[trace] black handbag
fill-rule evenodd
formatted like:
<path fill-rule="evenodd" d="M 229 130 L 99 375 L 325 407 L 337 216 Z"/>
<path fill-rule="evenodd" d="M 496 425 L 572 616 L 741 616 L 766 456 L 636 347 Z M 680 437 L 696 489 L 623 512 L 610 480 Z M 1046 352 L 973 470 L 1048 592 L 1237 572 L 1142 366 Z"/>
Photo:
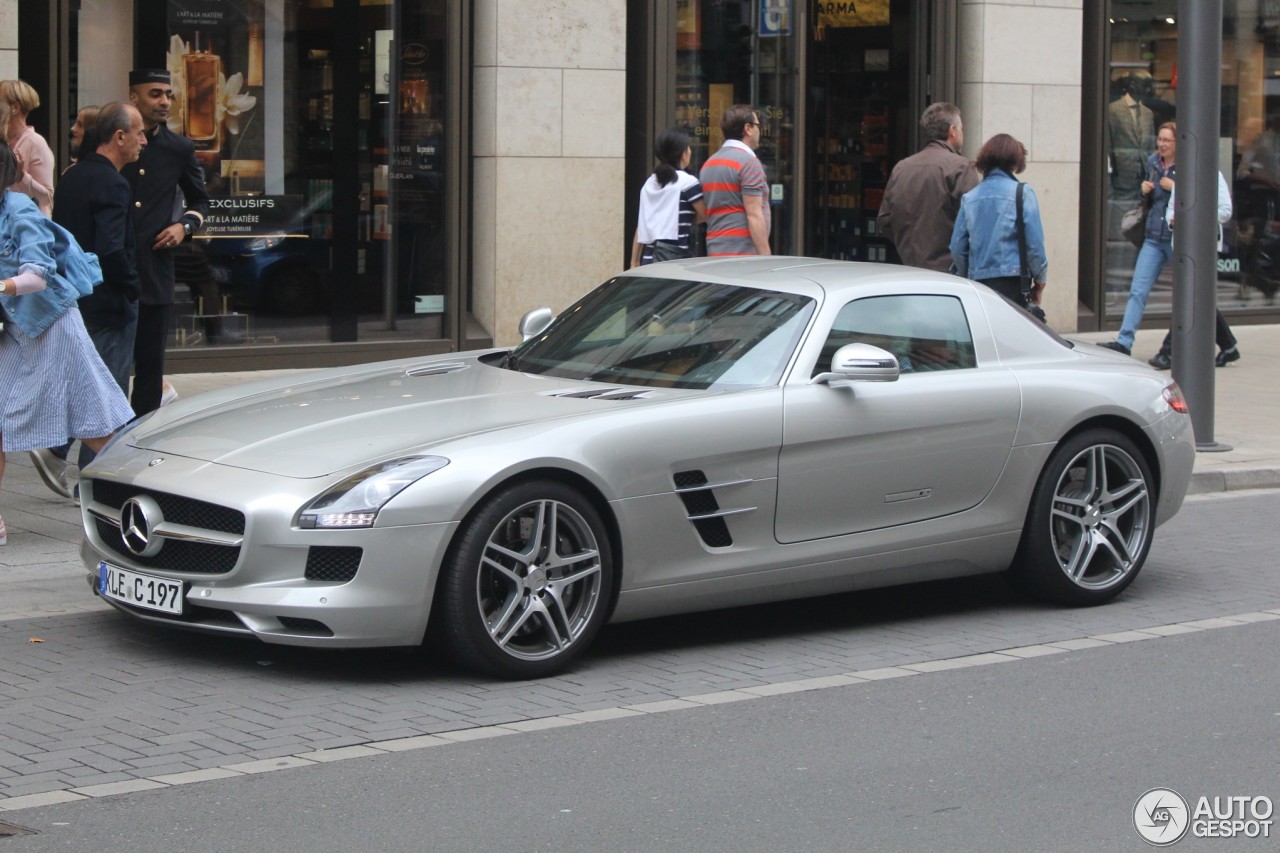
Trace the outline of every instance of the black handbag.
<path fill-rule="evenodd" d="M 1016 193 L 1016 231 L 1019 251 L 1020 271 L 1020 284 L 1023 306 L 1031 315 L 1042 322 L 1047 324 L 1047 317 L 1042 307 L 1030 300 L 1034 285 L 1029 269 L 1027 244 L 1023 210 L 1023 198 L 1025 183 L 1018 182 Z"/>
<path fill-rule="evenodd" d="M 1141 248 L 1145 238 L 1145 229 L 1147 216 L 1150 206 L 1145 199 L 1136 206 L 1126 211 L 1122 217 L 1120 229 L 1123 236 L 1137 248 Z"/>
<path fill-rule="evenodd" d="M 1122 236 L 1137 248 L 1141 248 L 1145 240 L 1146 223 L 1153 201 L 1154 191 L 1145 196 L 1132 208 L 1126 211 L 1122 216 L 1120 228 Z M 1152 184 L 1157 182 L 1153 179 Z M 1155 178 L 1154 174 L 1150 177 Z"/>

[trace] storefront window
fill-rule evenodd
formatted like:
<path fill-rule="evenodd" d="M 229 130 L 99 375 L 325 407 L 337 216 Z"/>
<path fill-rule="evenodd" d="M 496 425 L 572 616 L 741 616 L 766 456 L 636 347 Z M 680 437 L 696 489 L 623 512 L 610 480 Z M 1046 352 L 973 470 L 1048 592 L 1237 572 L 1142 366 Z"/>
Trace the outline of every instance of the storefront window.
<path fill-rule="evenodd" d="M 792 146 L 795 108 L 795 34 L 793 30 L 792 0 L 677 0 L 677 87 L 675 124 L 684 128 L 694 141 L 694 156 L 689 170 L 696 172 L 703 162 L 724 143 L 719 120 L 728 107 L 741 103 L 755 105 L 762 120 L 762 139 L 756 154 L 764 165 L 771 188 L 772 222 L 771 246 L 775 254 L 798 253 L 791 227 L 795 178 Z"/>
<path fill-rule="evenodd" d="M 73 107 L 122 98 L 129 64 L 168 65 L 176 96 L 168 127 L 194 141 L 213 203 L 201 236 L 185 244 L 176 260 L 178 283 L 171 348 L 358 340 L 435 339 L 448 336 L 446 290 L 443 132 L 445 125 L 446 0 L 84 0 L 77 15 Z M 133 44 L 134 21 L 160 14 L 166 23 L 164 44 L 154 44 L 156 28 L 137 27 L 140 43 Z M 111 26 L 115 57 L 107 61 L 104 75 L 92 45 Z M 352 270 L 339 281 L 333 270 Z"/>
<path fill-rule="evenodd" d="M 1231 186 L 1234 215 L 1224 227 L 1217 268 L 1219 308 L 1228 312 L 1272 307 L 1280 280 L 1280 135 L 1280 2 L 1228 2 L 1224 4 L 1222 55 L 1221 130 L 1218 146 L 1218 168 Z M 1105 125 L 1108 171 L 1105 316 L 1114 322 L 1123 316 L 1139 250 L 1123 237 L 1120 226 L 1123 215 L 1140 201 L 1142 180 L 1149 178 L 1149 157 L 1156 149 L 1156 133 L 1163 123 L 1177 120 L 1177 0 L 1113 2 L 1110 17 L 1110 87 Z M 1171 311 L 1174 265 L 1165 263 L 1147 301 L 1147 317 Z"/>

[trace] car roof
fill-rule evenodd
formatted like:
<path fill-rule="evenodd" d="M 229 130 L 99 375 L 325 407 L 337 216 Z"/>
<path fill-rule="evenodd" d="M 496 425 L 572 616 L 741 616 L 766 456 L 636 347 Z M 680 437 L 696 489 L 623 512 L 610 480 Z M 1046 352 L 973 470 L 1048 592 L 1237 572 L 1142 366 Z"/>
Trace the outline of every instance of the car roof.
<path fill-rule="evenodd" d="M 761 287 L 819 297 L 818 287 L 827 294 L 858 290 L 868 286 L 888 284 L 915 285 L 934 283 L 955 285 L 969 282 L 956 276 L 913 267 L 875 263 L 829 260 L 816 258 L 785 256 L 746 256 L 727 258 L 695 258 L 648 265 L 631 270 L 624 275 L 746 285 Z"/>

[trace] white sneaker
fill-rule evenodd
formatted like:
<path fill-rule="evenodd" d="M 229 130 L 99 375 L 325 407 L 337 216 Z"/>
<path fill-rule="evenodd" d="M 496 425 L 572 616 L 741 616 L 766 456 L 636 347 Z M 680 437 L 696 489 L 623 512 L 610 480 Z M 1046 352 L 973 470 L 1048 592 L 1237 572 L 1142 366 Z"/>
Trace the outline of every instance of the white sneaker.
<path fill-rule="evenodd" d="M 7 530 L 2 518 L 0 518 L 0 546 L 7 545 Z"/>
<path fill-rule="evenodd" d="M 163 388 L 160 406 L 164 406 L 178 399 L 179 395 L 175 388 L 166 380 L 163 381 Z"/>

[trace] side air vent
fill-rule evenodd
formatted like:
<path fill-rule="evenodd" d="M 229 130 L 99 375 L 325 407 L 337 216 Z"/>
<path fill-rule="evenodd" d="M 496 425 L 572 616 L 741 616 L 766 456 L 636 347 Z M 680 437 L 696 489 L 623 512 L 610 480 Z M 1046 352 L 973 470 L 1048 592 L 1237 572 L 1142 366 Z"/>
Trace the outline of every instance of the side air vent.
<path fill-rule="evenodd" d="M 547 396 L 553 396 L 565 398 L 612 400 L 624 400 L 643 399 L 652 395 L 651 390 L 641 389 L 633 389 L 613 388 L 611 389 L 593 389 L 569 391 L 561 391 L 549 392 Z"/>
<path fill-rule="evenodd" d="M 439 375 L 456 372 L 468 369 L 469 365 L 462 362 L 450 362 L 448 363 L 426 365 L 410 368 L 405 371 L 405 375 L 415 377 Z"/>
<path fill-rule="evenodd" d="M 732 536 L 724 519 L 728 516 L 755 511 L 756 507 L 722 508 L 716 494 L 748 483 L 752 480 L 741 480 L 710 483 L 702 471 L 694 470 L 676 473 L 673 477 L 676 493 L 683 505 L 687 515 L 704 544 L 713 548 L 730 547 L 733 543 Z"/>

